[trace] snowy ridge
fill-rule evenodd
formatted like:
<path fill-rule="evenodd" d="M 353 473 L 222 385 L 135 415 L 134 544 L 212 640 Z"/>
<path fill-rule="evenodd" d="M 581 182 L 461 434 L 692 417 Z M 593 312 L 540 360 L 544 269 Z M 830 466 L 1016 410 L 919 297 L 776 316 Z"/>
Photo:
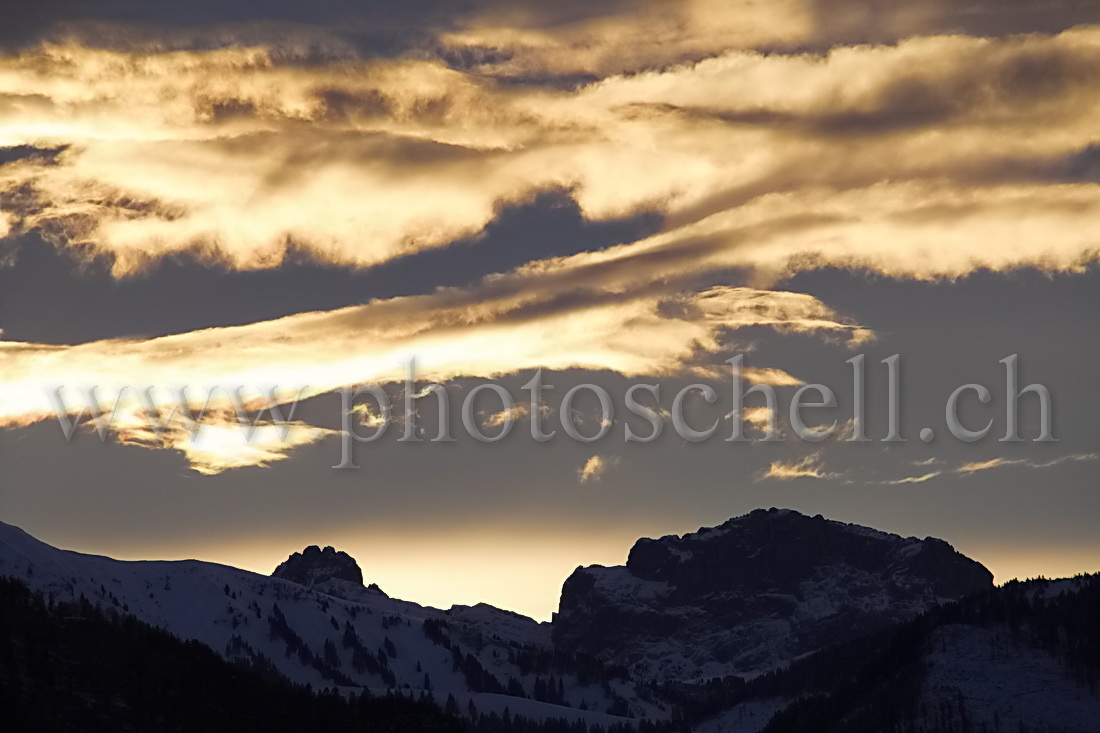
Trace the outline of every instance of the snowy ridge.
<path fill-rule="evenodd" d="M 447 611 L 389 598 L 380 591 L 340 579 L 329 579 L 313 588 L 231 567 L 200 561 L 124 561 L 56 549 L 12 526 L 0 523 L 0 575 L 15 576 L 53 600 L 76 600 L 82 596 L 103 607 L 134 616 L 185 639 L 199 640 L 228 658 L 269 663 L 292 681 L 315 687 L 363 687 L 377 692 L 395 688 L 416 696 L 429 696 L 442 705 L 451 694 L 464 713 L 472 700 L 478 712 L 509 712 L 537 718 L 559 718 L 606 723 L 624 720 L 605 712 L 617 702 L 598 681 L 580 685 L 574 675 L 553 675 L 563 691 L 561 704 L 502 695 L 512 679 L 528 697 L 551 675 L 522 672 L 515 658 L 518 653 L 534 654 L 549 649 L 549 625 L 482 604 L 473 607 L 459 606 Z M 431 639 L 424 623 L 434 624 L 438 633 Z"/>

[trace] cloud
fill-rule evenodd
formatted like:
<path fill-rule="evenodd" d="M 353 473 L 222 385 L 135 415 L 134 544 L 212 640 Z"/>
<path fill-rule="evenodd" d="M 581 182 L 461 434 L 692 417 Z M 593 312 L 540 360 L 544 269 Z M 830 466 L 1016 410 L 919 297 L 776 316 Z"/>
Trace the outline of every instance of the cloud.
<path fill-rule="evenodd" d="M 1084 453 L 1066 455 L 1047 461 L 1036 461 L 1024 459 L 1007 459 L 999 457 L 984 461 L 970 462 L 964 464 L 955 469 L 955 472 L 968 475 L 978 472 L 1008 466 L 1021 465 L 1036 469 L 1052 467 L 1070 461 L 1090 461 L 1100 459 L 1100 454 L 1094 453 Z"/>
<path fill-rule="evenodd" d="M 1021 459 L 1013 459 L 996 458 L 984 461 L 968 462 L 955 469 L 957 473 L 971 474 L 977 472 L 1010 465 L 1017 465 L 1026 463 L 1026 461 Z"/>
<path fill-rule="evenodd" d="M 377 429 L 386 424 L 387 420 L 380 412 L 376 412 L 370 403 L 363 402 L 352 405 L 351 413 L 358 416 L 360 424 L 365 427 Z"/>
<path fill-rule="evenodd" d="M 813 454 L 792 462 L 784 462 L 778 461 L 772 462 L 766 472 L 762 475 L 763 479 L 790 480 L 801 478 L 828 479 L 837 478 L 840 474 L 825 471 L 819 454 Z"/>
<path fill-rule="evenodd" d="M 942 471 L 934 471 L 920 475 L 905 477 L 900 479 L 883 481 L 883 485 L 900 485 L 922 483 L 928 481 L 941 475 Z"/>
<path fill-rule="evenodd" d="M 773 434 L 778 437 L 782 437 L 784 433 L 780 425 L 778 413 L 765 406 L 758 406 L 754 407 L 744 407 L 741 411 L 741 420 L 748 430 L 750 436 L 763 438 Z M 732 420 L 735 414 L 733 410 L 722 416 L 726 420 Z M 741 377 L 752 383 L 752 378 L 744 374 Z M 782 381 L 778 382 L 765 382 L 778 387 Z M 774 434 L 769 430 L 774 422 Z"/>
<path fill-rule="evenodd" d="M 521 418 L 528 413 L 528 408 L 524 405 L 515 405 L 511 407 L 489 415 L 483 422 L 483 426 L 488 427 L 499 427 L 513 422 Z"/>
<path fill-rule="evenodd" d="M 586 13 L 572 9 L 548 13 L 540 7 L 538 12 L 524 3 L 509 3 L 506 10 L 483 6 L 437 37 L 441 54 L 455 64 L 483 75 L 527 81 L 549 78 L 572 80 L 667 68 L 720 55 L 732 49 L 749 51 L 824 50 L 844 45 L 893 44 L 914 36 L 961 32 L 986 38 L 1033 32 L 1053 33 L 1100 20 L 1100 11 L 1069 3 L 1055 4 L 1045 0 L 1023 0 L 1007 10 L 1003 3 L 938 0 L 916 4 L 897 0 L 775 0 L 765 3 L 742 0 L 640 0 L 633 2 L 591 4 Z"/>
<path fill-rule="evenodd" d="M 742 417 L 743 421 L 757 431 L 766 434 L 770 425 L 773 421 L 778 422 L 774 412 L 767 407 L 763 406 L 759 407 L 747 407 L 742 410 Z"/>
<path fill-rule="evenodd" d="M 192 469 L 203 475 L 215 475 L 227 470 L 246 467 L 264 467 L 287 458 L 295 448 L 315 443 L 337 432 L 298 421 L 275 423 L 259 421 L 252 425 L 242 425 L 235 416 L 220 414 L 207 415 L 194 425 L 180 420 L 170 420 L 165 430 L 155 430 L 132 413 L 123 413 L 112 427 L 117 433 L 119 443 L 153 449 L 176 450 L 183 454 Z"/>
<path fill-rule="evenodd" d="M 603 457 L 599 455 L 592 455 L 578 470 L 579 479 L 582 484 L 599 482 L 604 474 L 612 467 L 618 465 L 619 461 L 619 457 Z"/>
<path fill-rule="evenodd" d="M 643 0 L 616 4 L 596 4 L 607 11 L 556 23 L 538 22 L 521 3 L 518 11 L 477 13 L 461 28 L 439 34 L 439 53 L 474 72 L 496 78 L 525 80 L 589 78 L 628 73 L 703 59 L 734 48 L 747 49 L 804 42 L 813 35 L 812 16 L 806 3 L 795 0 L 775 0 L 766 4 L 746 0 Z"/>
<path fill-rule="evenodd" d="M 1035 468 L 1045 468 L 1059 465 L 1068 461 L 1089 461 L 1100 460 L 1100 454 L 1096 453 L 1085 453 L 1081 454 L 1075 454 L 1063 456 L 1046 462 L 1029 462 L 1029 465 Z"/>

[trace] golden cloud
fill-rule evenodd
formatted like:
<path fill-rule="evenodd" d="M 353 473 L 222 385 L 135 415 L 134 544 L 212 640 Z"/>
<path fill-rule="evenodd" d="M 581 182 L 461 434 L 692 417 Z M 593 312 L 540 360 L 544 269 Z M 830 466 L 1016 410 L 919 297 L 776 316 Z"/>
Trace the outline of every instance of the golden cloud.
<path fill-rule="evenodd" d="M 146 413 L 206 407 L 213 411 L 256 409 L 322 394 L 353 384 L 398 382 L 404 378 L 404 365 L 416 358 L 418 379 L 441 381 L 463 376 L 492 377 L 538 367 L 606 369 L 626 375 L 671 374 L 689 370 L 699 349 L 717 351 L 721 330 L 760 325 L 835 336 L 855 342 L 867 331 L 843 322 L 824 305 L 807 295 L 723 287 L 677 297 L 675 308 L 664 307 L 660 294 L 562 304 L 545 301 L 537 277 L 526 277 L 527 288 L 504 289 L 492 297 L 481 289 L 440 291 L 433 295 L 386 300 L 329 312 L 307 313 L 245 326 L 211 329 L 141 341 L 111 340 L 68 346 L 0 342 L 0 425 L 18 426 L 52 417 L 57 409 L 49 390 L 62 386 L 63 413 L 80 414 L 89 409 L 122 414 L 121 429 L 135 431 L 131 443 L 155 443 L 183 450 L 178 429 L 149 440 Z M 207 427 L 212 458 L 202 458 L 201 465 L 228 463 L 234 440 L 222 418 Z M 794 379 L 780 370 L 757 370 L 744 376 L 755 382 L 790 383 Z M 306 444 L 324 436 L 304 426 L 295 426 L 295 444 Z M 272 450 L 264 449 L 252 456 L 269 463 Z M 490 291 L 500 285 L 500 278 L 490 278 L 482 286 Z M 81 390 L 82 385 L 96 385 L 95 395 Z M 190 458 L 202 452 L 194 448 L 184 451 Z M 151 387 L 144 402 L 140 390 Z M 267 384 L 281 388 L 264 393 Z"/>
<path fill-rule="evenodd" d="M 941 475 L 942 471 L 933 471 L 924 474 L 905 477 L 899 479 L 883 481 L 883 485 L 903 485 L 923 483 Z"/>
<path fill-rule="evenodd" d="M 1091 461 L 1100 459 L 1100 454 L 1094 453 L 1082 453 L 1080 454 L 1069 454 L 1045 461 L 1039 461 L 1024 459 L 1008 459 L 1000 457 L 982 461 L 967 462 L 956 468 L 955 472 L 967 475 L 982 471 L 1008 466 L 1024 466 L 1035 469 L 1041 469 L 1056 466 L 1069 461 L 1079 462 L 1084 461 Z"/>
<path fill-rule="evenodd" d="M 826 479 L 835 478 L 838 474 L 825 471 L 819 454 L 813 454 L 792 462 L 775 461 L 771 463 L 768 469 L 763 473 L 762 478 L 767 479 L 790 480 L 800 478 Z"/>
<path fill-rule="evenodd" d="M 619 461 L 618 457 L 605 457 L 598 455 L 593 455 L 582 465 L 578 471 L 579 480 L 581 484 L 599 482 L 604 474 L 613 466 L 618 465 Z"/>
<path fill-rule="evenodd" d="M 122 410 L 116 414 L 109 428 L 117 433 L 118 441 L 124 445 L 133 445 L 151 449 L 175 450 L 183 454 L 192 469 L 203 475 L 213 475 L 232 469 L 253 466 L 264 467 L 287 458 L 293 449 L 317 442 L 337 432 L 296 421 L 275 423 L 259 421 L 243 426 L 237 416 L 215 412 L 206 414 L 193 423 L 176 414 L 158 429 L 136 411 Z"/>
<path fill-rule="evenodd" d="M 0 144 L 68 146 L 48 163 L 30 160 L 0 166 L 0 184 L 18 204 L 0 202 L 8 230 L 39 228 L 57 241 L 112 256 L 119 276 L 181 249 L 235 268 L 271 267 L 295 247 L 327 262 L 362 268 L 449 243 L 483 229 L 502 205 L 526 200 L 549 187 L 568 188 L 587 217 L 598 220 L 650 209 L 666 215 L 666 232 L 607 254 L 620 262 L 687 273 L 729 266 L 757 270 L 762 282 L 795 270 L 831 265 L 866 268 L 904 277 L 955 277 L 979 267 L 1077 269 L 1098 255 L 1086 225 L 1096 217 L 1098 176 L 1081 158 L 1095 141 L 1092 122 L 1100 108 L 1100 29 L 1086 26 L 1056 35 L 983 39 L 954 36 L 917 37 L 891 46 L 841 47 L 823 54 L 769 54 L 737 49 L 694 63 L 608 78 L 575 90 L 510 85 L 430 59 L 349 60 L 293 65 L 266 48 L 137 53 L 54 44 L 0 59 Z M 708 22 L 720 13 L 717 4 L 697 3 L 692 11 Z"/>

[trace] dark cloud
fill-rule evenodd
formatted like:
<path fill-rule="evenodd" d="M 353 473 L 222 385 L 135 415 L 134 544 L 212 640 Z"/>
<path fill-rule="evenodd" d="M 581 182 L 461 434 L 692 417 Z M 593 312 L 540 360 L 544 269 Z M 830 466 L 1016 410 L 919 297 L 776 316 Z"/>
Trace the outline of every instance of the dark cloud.
<path fill-rule="evenodd" d="M 169 0 L 43 0 L 5 8 L 0 31 L 0 46 L 10 49 L 26 48 L 44 41 L 76 39 L 89 46 L 124 49 L 155 45 L 167 48 L 200 50 L 230 45 L 273 45 L 290 58 L 323 60 L 341 56 L 396 55 L 413 49 L 430 50 L 438 33 L 458 27 L 468 17 L 488 17 L 525 26 L 545 28 L 623 12 L 640 3 L 623 0 L 611 0 L 598 3 L 570 0 L 547 3 L 525 0 L 317 0 L 306 2 L 298 0 L 191 0 L 182 3 Z"/>
<path fill-rule="evenodd" d="M 58 156 L 69 146 L 41 147 L 26 144 L 0 148 L 0 166 L 17 161 L 30 161 L 38 164 L 49 165 L 56 164 Z"/>
<path fill-rule="evenodd" d="M 1029 33 L 1057 33 L 1079 25 L 1100 22 L 1100 3 L 1095 0 L 928 0 L 919 3 L 911 0 L 812 0 L 811 4 L 817 39 L 827 45 L 870 43 L 892 43 L 918 34 L 957 33 L 987 37 L 999 37 Z"/>
<path fill-rule="evenodd" d="M 211 48 L 235 41 L 243 44 L 282 41 L 287 47 L 318 56 L 361 50 L 397 52 L 426 38 L 430 29 L 450 24 L 465 4 L 422 0 L 353 3 L 334 0 L 304 3 L 293 0 L 241 0 L 229 3 L 212 0 L 169 2 L 162 0 L 110 0 L 92 3 L 75 0 L 45 0 L 33 3 L 21 3 L 17 10 L 5 10 L 5 23 L 0 26 L 0 42 L 10 48 L 34 46 L 41 42 L 75 38 L 88 45 L 121 48 L 153 44 L 176 48 Z"/>
<path fill-rule="evenodd" d="M 858 88 L 838 82 L 833 89 L 822 89 L 809 109 L 793 110 L 781 107 L 737 107 L 736 99 L 725 103 L 725 108 L 685 107 L 663 103 L 636 103 L 622 106 L 617 109 L 626 118 L 672 115 L 780 130 L 813 137 L 861 137 L 909 131 L 952 123 L 977 124 L 1026 112 L 1030 115 L 1041 114 L 1045 108 L 1053 114 L 1076 103 L 1075 91 L 1091 89 L 1100 73 L 1100 57 L 1093 48 L 1034 46 L 1024 39 L 989 47 L 974 46 L 955 54 L 948 65 L 943 61 L 928 68 L 898 69 L 898 74 L 884 75 Z"/>
<path fill-rule="evenodd" d="M 1074 181 L 1087 181 L 1100 183 L 1100 144 L 1092 144 L 1081 150 L 1072 154 L 1065 159 L 1062 166 L 1067 179 Z"/>

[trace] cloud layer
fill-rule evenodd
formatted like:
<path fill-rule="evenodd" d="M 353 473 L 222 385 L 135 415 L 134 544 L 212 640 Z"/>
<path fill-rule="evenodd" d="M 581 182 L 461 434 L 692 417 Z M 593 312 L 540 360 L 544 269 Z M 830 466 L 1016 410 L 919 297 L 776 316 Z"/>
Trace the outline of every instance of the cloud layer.
<path fill-rule="evenodd" d="M 295 64 L 268 48 L 229 48 L 206 51 L 141 52 L 49 45 L 0 59 L 0 145 L 58 151 L 53 156 L 20 156 L 0 167 L 5 230 L 39 229 L 63 245 L 111 258 L 119 276 L 184 250 L 210 262 L 238 268 L 275 267 L 291 251 L 304 250 L 321 261 L 362 268 L 449 243 L 482 229 L 505 203 L 527 201 L 546 188 L 567 188 L 590 219 L 656 210 L 666 215 L 666 232 L 616 254 L 617 258 L 666 256 L 684 272 L 739 266 L 770 275 L 829 264 L 864 267 L 897 276 L 961 276 L 977 267 L 1073 269 L 1096 257 L 1097 243 L 1084 225 L 1094 218 L 1099 171 L 1092 123 L 1100 103 L 1100 29 L 1080 28 L 1053 36 L 1035 35 L 994 40 L 952 36 L 916 37 L 892 46 L 840 47 L 821 54 L 767 54 L 736 49 L 696 63 L 607 78 L 577 89 L 508 84 L 428 58 L 364 59 Z"/>
<path fill-rule="evenodd" d="M 182 252 L 207 265 L 244 270 L 276 267 L 295 254 L 340 267 L 371 268 L 476 235 L 507 205 L 526 202 L 549 189 L 569 192 L 586 218 L 597 221 L 645 212 L 661 216 L 661 231 L 640 240 L 561 258 L 539 259 L 464 287 L 264 322 L 149 339 L 101 341 L 63 347 L 0 341 L 0 425 L 23 425 L 49 416 L 43 385 L 100 384 L 110 396 L 122 385 L 280 385 L 318 395 L 348 384 L 398 380 L 402 362 L 416 355 L 427 379 L 498 375 L 536 367 L 605 369 L 631 375 L 706 372 L 699 355 L 717 350 L 724 332 L 754 326 L 859 345 L 874 335 L 809 295 L 780 290 L 776 284 L 796 272 L 825 267 L 857 268 L 897 278 L 935 279 L 1028 266 L 1050 271 L 1078 271 L 1099 256 L 1100 164 L 1094 121 L 1100 111 L 1100 27 L 1090 11 L 1021 1 L 1008 13 L 998 4 L 859 2 L 852 0 L 749 2 L 626 0 L 609 4 L 421 3 L 372 26 L 373 11 L 322 5 L 308 19 L 289 4 L 256 5 L 256 24 L 221 18 L 212 4 L 144 15 L 125 1 L 83 11 L 48 3 L 23 20 L 24 38 L 0 54 L 0 241 L 33 232 L 126 278 Z M 774 464 L 770 476 L 821 475 L 820 465 Z M 756 380 L 797 384 L 795 375 L 759 370 Z M 71 23 L 82 12 L 97 23 L 92 34 Z M 215 469 L 235 458 L 194 459 Z M 306 425 L 291 444 L 316 440 Z M 281 454 L 270 445 L 252 463 Z"/>

